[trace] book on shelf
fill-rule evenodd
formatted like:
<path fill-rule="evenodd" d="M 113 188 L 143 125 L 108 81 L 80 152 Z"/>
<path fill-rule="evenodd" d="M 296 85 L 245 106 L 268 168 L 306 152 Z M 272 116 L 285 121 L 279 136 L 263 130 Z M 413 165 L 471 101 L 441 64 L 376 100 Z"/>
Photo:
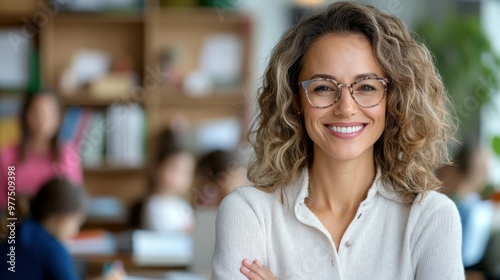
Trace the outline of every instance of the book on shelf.
<path fill-rule="evenodd" d="M 100 112 L 92 112 L 91 119 L 89 125 L 85 131 L 83 140 L 81 148 L 82 158 L 82 162 L 83 166 L 87 167 L 98 167 L 104 165 L 104 155 L 105 133 L 105 118 L 104 113 Z"/>
<path fill-rule="evenodd" d="M 107 128 L 106 141 L 107 161 L 111 166 L 132 167 L 139 167 L 143 165 L 145 158 L 144 148 L 145 118 L 145 114 L 143 108 L 137 104 L 130 104 L 128 105 L 113 105 L 107 110 L 106 121 Z"/>
<path fill-rule="evenodd" d="M 64 143 L 71 143 L 78 147 L 82 161 L 82 165 L 87 168 L 98 168 L 103 166 L 124 167 L 142 167 L 145 156 L 146 131 L 145 127 L 146 123 L 144 111 L 142 107 L 137 104 L 129 104 L 127 105 L 115 105 L 111 106 L 104 112 L 78 107 L 73 107 L 69 108 L 63 120 L 60 133 L 60 140 Z"/>
<path fill-rule="evenodd" d="M 5 147 L 13 145 L 20 142 L 21 137 L 21 130 L 19 122 L 16 118 L 0 118 L 0 150 Z"/>
<path fill-rule="evenodd" d="M 34 47 L 34 41 L 32 38 L 24 36 L 24 29 L 20 27 L 10 27 L 8 28 L 0 27 L 0 89 L 22 91 L 26 90 L 30 82 L 30 60 Z"/>
<path fill-rule="evenodd" d="M 67 111 L 63 119 L 60 131 L 59 140 L 62 142 L 73 142 L 76 138 L 77 131 L 79 124 L 82 112 L 82 108 L 76 107 L 70 107 Z"/>

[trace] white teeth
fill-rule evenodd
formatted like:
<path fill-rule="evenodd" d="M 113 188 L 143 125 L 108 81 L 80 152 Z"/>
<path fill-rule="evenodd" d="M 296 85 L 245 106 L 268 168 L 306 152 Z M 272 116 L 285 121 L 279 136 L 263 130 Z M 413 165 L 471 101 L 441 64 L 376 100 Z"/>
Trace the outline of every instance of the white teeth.
<path fill-rule="evenodd" d="M 342 133 L 347 133 L 345 134 L 354 133 L 360 131 L 363 127 L 363 125 L 358 125 L 360 126 L 344 127 L 332 126 L 328 126 L 329 129 L 335 132 Z"/>

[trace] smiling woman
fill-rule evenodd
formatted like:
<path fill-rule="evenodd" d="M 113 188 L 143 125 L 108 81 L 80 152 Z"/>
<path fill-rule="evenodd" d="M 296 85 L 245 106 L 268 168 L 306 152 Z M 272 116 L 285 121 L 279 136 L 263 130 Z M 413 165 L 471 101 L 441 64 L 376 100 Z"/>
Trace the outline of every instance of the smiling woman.
<path fill-rule="evenodd" d="M 412 38 L 408 29 L 401 21 L 370 6 L 348 2 L 338 2 L 303 20 L 284 35 L 273 51 L 259 98 L 260 110 L 251 139 L 256 153 L 249 170 L 249 177 L 255 186 L 239 187 L 221 203 L 217 223 L 217 240 L 213 261 L 213 279 L 465 279 L 461 260 L 461 228 L 457 210 L 451 201 L 436 191 L 441 185 L 432 172 L 435 167 L 448 161 L 446 142 L 453 127 L 446 109 L 447 95 L 427 49 Z"/>

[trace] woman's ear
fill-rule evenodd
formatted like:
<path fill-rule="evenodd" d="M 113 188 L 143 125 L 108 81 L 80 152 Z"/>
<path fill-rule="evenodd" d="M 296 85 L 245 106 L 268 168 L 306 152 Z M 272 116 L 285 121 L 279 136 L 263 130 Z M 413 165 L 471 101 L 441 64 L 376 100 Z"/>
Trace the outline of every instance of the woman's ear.
<path fill-rule="evenodd" d="M 302 110 L 300 106 L 294 105 L 293 108 L 294 113 L 299 117 L 302 117 Z"/>
<path fill-rule="evenodd" d="M 302 107 L 300 103 L 301 103 L 299 98 L 294 98 L 293 105 L 292 104 L 293 109 L 297 116 L 302 117 L 302 111 L 303 113 Z M 294 93 L 299 96 L 300 93 Z"/>

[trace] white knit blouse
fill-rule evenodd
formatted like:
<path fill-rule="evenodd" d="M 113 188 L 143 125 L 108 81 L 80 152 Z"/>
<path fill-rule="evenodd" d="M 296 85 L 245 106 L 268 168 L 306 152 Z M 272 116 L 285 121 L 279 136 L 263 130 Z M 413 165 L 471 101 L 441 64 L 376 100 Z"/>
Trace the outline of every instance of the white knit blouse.
<path fill-rule="evenodd" d="M 265 265 L 281 280 L 304 279 L 363 280 L 367 279 L 394 280 L 416 279 L 423 280 L 446 280 L 465 279 L 461 256 L 461 227 L 459 214 L 453 202 L 439 192 L 429 191 L 419 203 L 415 203 L 410 207 L 405 207 L 400 196 L 390 188 L 385 189 L 380 180 L 379 171 L 365 200 L 361 203 L 355 217 L 346 230 L 339 245 L 334 243 L 326 228 L 304 203 L 304 199 L 308 196 L 308 172 L 304 171 L 298 180 L 285 188 L 284 205 L 280 200 L 280 192 L 267 193 L 252 187 L 239 187 L 224 199 L 218 210 L 215 251 L 212 259 L 213 279 L 235 280 L 240 279 L 247 279 L 240 271 L 242 260 L 246 258 L 252 260 L 258 259 Z"/>

